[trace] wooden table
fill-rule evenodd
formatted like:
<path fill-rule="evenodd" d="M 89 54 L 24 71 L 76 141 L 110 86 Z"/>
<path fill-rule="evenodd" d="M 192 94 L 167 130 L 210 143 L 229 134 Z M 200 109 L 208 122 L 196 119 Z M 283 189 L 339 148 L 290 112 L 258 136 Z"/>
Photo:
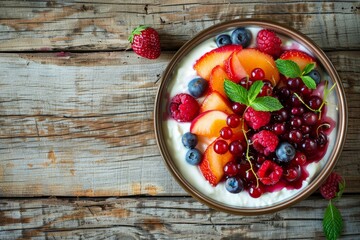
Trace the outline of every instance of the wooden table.
<path fill-rule="evenodd" d="M 254 18 L 269 19 L 284 23 L 306 34 L 324 49 L 338 71 L 345 87 L 349 109 L 348 133 L 346 143 L 335 170 L 347 179 L 345 195 L 336 204 L 342 213 L 345 224 L 342 239 L 360 239 L 360 130 L 359 126 L 360 114 L 360 18 L 358 1 L 312 2 L 285 1 L 269 2 L 260 0 L 243 2 L 222 1 L 125 1 L 109 0 L 102 3 L 98 1 L 50 1 L 0 1 L 0 212 L 0 239 L 245 239 L 323 239 L 322 218 L 327 202 L 317 193 L 292 207 L 274 214 L 252 217 L 235 216 L 210 209 L 186 194 L 170 175 L 163 162 L 156 144 L 153 126 L 153 108 L 155 96 L 163 72 L 175 51 L 198 32 L 216 23 L 237 18 Z M 147 24 L 157 29 L 161 37 L 162 55 L 157 61 L 140 58 L 128 49 L 127 35 L 139 24 Z"/>

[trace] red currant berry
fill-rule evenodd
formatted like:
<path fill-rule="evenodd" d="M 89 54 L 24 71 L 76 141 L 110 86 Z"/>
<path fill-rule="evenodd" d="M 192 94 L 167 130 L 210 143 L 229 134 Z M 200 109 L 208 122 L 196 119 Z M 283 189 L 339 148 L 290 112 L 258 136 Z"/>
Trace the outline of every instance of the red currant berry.
<path fill-rule="evenodd" d="M 272 89 L 273 91 L 272 87 L 265 85 L 264 85 L 260 91 L 260 93 L 258 95 L 259 97 L 264 96 L 271 96 L 272 94 Z"/>
<path fill-rule="evenodd" d="M 303 114 L 304 112 L 304 108 L 302 107 L 295 107 L 291 109 L 291 114 L 299 116 Z"/>
<path fill-rule="evenodd" d="M 300 143 L 302 140 L 303 135 L 302 134 L 299 130 L 291 130 L 289 133 L 288 139 L 292 142 L 295 143 Z"/>
<path fill-rule="evenodd" d="M 313 96 L 309 99 L 308 104 L 310 107 L 311 108 L 315 110 L 319 109 L 323 101 L 322 100 L 319 96 Z"/>
<path fill-rule="evenodd" d="M 284 134 L 286 130 L 286 126 L 285 123 L 275 123 L 273 126 L 273 130 L 272 128 L 273 132 L 277 135 L 281 135 Z"/>
<path fill-rule="evenodd" d="M 301 146 L 303 150 L 304 152 L 305 150 L 305 153 L 309 155 L 315 153 L 313 152 L 317 151 L 318 146 L 316 141 L 312 139 L 308 138 L 307 138 L 302 142 Z"/>
<path fill-rule="evenodd" d="M 224 139 L 230 139 L 233 135 L 232 129 L 229 127 L 223 127 L 220 131 L 220 136 Z"/>
<path fill-rule="evenodd" d="M 229 149 L 230 153 L 234 155 L 235 156 L 241 156 L 244 152 L 244 148 L 240 141 L 238 140 L 231 142 L 229 146 Z"/>
<path fill-rule="evenodd" d="M 301 127 L 302 123 L 302 121 L 300 117 L 297 117 L 295 116 L 291 118 L 290 125 L 295 128 L 297 128 Z"/>
<path fill-rule="evenodd" d="M 287 86 L 292 90 L 297 90 L 301 85 L 301 79 L 299 78 L 289 78 L 287 82 Z"/>
<path fill-rule="evenodd" d="M 228 150 L 228 145 L 226 141 L 224 140 L 217 140 L 214 145 L 214 151 L 218 154 L 225 154 Z"/>
<path fill-rule="evenodd" d="M 254 198 L 258 198 L 262 195 L 264 190 L 263 189 L 259 184 L 259 187 L 256 187 L 256 185 L 252 185 L 251 187 L 250 185 L 249 192 L 250 196 Z"/>
<path fill-rule="evenodd" d="M 302 103 L 298 97 L 294 94 L 291 96 L 291 103 L 293 107 L 299 107 L 303 104 Z"/>
<path fill-rule="evenodd" d="M 231 177 L 236 176 L 238 174 L 239 170 L 239 165 L 238 167 L 239 163 L 238 165 L 235 161 L 231 161 L 227 163 L 224 167 L 224 172 L 226 176 Z"/>
<path fill-rule="evenodd" d="M 311 129 L 310 127 L 306 125 L 302 125 L 301 128 L 302 133 L 305 134 L 310 133 Z"/>
<path fill-rule="evenodd" d="M 309 126 L 315 125 L 317 122 L 318 118 L 317 114 L 316 114 L 313 112 L 306 112 L 303 116 L 304 123 Z"/>
<path fill-rule="evenodd" d="M 240 124 L 240 117 L 235 114 L 231 114 L 233 115 L 229 115 L 227 118 L 227 125 L 232 128 L 235 128 L 239 126 Z"/>
<path fill-rule="evenodd" d="M 239 115 L 242 115 L 246 108 L 246 105 L 236 102 L 234 104 L 233 102 L 232 108 L 233 112 Z"/>
<path fill-rule="evenodd" d="M 287 169 L 285 174 L 284 175 L 287 181 L 291 182 L 297 180 L 299 178 L 300 174 L 300 168 L 298 167 L 296 168 L 291 168 Z"/>
<path fill-rule="evenodd" d="M 263 80 L 265 77 L 265 71 L 264 73 L 263 69 L 259 68 L 256 68 L 252 70 L 251 75 L 251 80 Z"/>
<path fill-rule="evenodd" d="M 307 160 L 307 158 L 305 154 L 299 151 L 297 151 L 294 158 L 294 161 L 297 165 L 302 166 L 306 164 Z"/>
<path fill-rule="evenodd" d="M 305 85 L 303 85 L 300 89 L 301 94 L 304 96 L 310 96 L 310 95 L 313 91 L 314 90 L 310 89 Z"/>

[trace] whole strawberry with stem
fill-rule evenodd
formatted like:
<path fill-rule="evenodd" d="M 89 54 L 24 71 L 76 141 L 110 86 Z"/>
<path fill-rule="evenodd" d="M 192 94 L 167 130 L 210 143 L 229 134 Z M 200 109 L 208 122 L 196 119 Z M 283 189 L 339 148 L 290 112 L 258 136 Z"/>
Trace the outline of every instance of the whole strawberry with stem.
<path fill-rule="evenodd" d="M 131 44 L 133 51 L 137 54 L 145 58 L 151 59 L 155 59 L 159 57 L 161 52 L 159 35 L 155 29 L 146 26 L 140 25 L 133 30 L 128 39 Z"/>

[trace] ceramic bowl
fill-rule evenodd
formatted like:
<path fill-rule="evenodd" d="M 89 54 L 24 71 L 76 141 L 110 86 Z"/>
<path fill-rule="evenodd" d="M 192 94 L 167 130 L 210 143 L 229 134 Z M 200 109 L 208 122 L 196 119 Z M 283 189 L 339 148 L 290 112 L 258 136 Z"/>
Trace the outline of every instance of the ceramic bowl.
<path fill-rule="evenodd" d="M 341 81 L 333 65 L 325 54 L 312 40 L 301 33 L 284 25 L 262 20 L 235 20 L 215 25 L 204 30 L 197 35 L 180 48 L 169 63 L 163 75 L 156 99 L 154 120 L 157 143 L 165 163 L 168 169 L 180 186 L 196 199 L 210 207 L 218 210 L 234 214 L 249 215 L 255 215 L 275 212 L 288 207 L 306 198 L 319 188 L 321 184 L 331 172 L 336 164 L 344 144 L 347 127 L 347 106 Z M 328 107 L 327 116 L 334 121 L 334 128 L 328 138 L 329 142 L 327 152 L 317 166 L 317 171 L 308 182 L 304 183 L 302 188 L 293 192 L 286 189 L 268 196 L 263 195 L 257 199 L 249 199 L 244 202 L 231 201 L 233 194 L 227 193 L 220 189 L 225 186 L 214 188 L 204 180 L 197 166 L 187 166 L 184 157 L 184 148 L 181 142 L 181 135 L 169 133 L 169 129 L 180 128 L 178 124 L 169 117 L 168 103 L 174 94 L 186 91 L 187 84 L 190 79 L 188 73 L 193 71 L 192 67 L 195 61 L 206 50 L 199 50 L 211 42 L 210 46 L 214 49 L 216 36 L 222 33 L 228 33 L 239 26 L 254 30 L 253 34 L 260 29 L 269 29 L 274 31 L 283 39 L 283 43 L 288 39 L 292 40 L 289 48 L 299 46 L 314 57 L 331 85 L 336 84 L 328 100 Z M 189 123 L 185 123 L 185 129 L 189 127 Z M 244 195 L 243 199 L 249 198 Z"/>

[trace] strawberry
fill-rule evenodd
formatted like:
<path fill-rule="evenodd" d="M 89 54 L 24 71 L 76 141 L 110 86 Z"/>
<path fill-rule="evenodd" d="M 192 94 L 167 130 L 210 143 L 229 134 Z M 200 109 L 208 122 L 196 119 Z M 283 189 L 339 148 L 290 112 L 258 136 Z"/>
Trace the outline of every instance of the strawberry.
<path fill-rule="evenodd" d="M 316 64 L 315 60 L 309 55 L 307 53 L 297 50 L 287 50 L 289 51 L 285 51 L 280 57 L 280 59 L 287 60 L 291 60 L 298 64 L 299 67 L 302 72 L 307 64 L 313 63 Z"/>
<path fill-rule="evenodd" d="M 203 158 L 199 166 L 200 170 L 205 178 L 211 185 L 215 186 L 220 182 L 224 175 L 224 168 L 227 163 L 233 160 L 233 156 L 228 150 L 226 153 L 222 154 L 221 155 L 216 153 L 214 149 L 214 145 L 217 140 L 216 138 L 209 146 L 208 146 L 204 153 Z"/>
<path fill-rule="evenodd" d="M 271 30 L 267 29 L 262 29 L 264 30 L 259 31 L 256 39 L 257 49 L 265 53 L 275 57 L 279 56 L 282 50 L 281 47 L 282 42 L 280 38 L 276 35 L 276 33 Z"/>
<path fill-rule="evenodd" d="M 224 60 L 225 60 L 235 51 L 239 51 L 243 48 L 242 47 L 241 45 L 226 45 L 212 50 L 206 53 L 201 57 L 198 59 L 194 65 L 194 68 L 199 76 L 207 80 L 211 79 L 210 78 L 211 73 L 214 67 L 218 66 L 216 65 L 224 66 Z"/>
<path fill-rule="evenodd" d="M 128 39 L 135 53 L 145 58 L 151 59 L 155 59 L 159 57 L 161 52 L 159 35 L 158 35 L 157 31 L 152 28 L 141 25 L 140 25 L 132 31 L 132 32 Z"/>

